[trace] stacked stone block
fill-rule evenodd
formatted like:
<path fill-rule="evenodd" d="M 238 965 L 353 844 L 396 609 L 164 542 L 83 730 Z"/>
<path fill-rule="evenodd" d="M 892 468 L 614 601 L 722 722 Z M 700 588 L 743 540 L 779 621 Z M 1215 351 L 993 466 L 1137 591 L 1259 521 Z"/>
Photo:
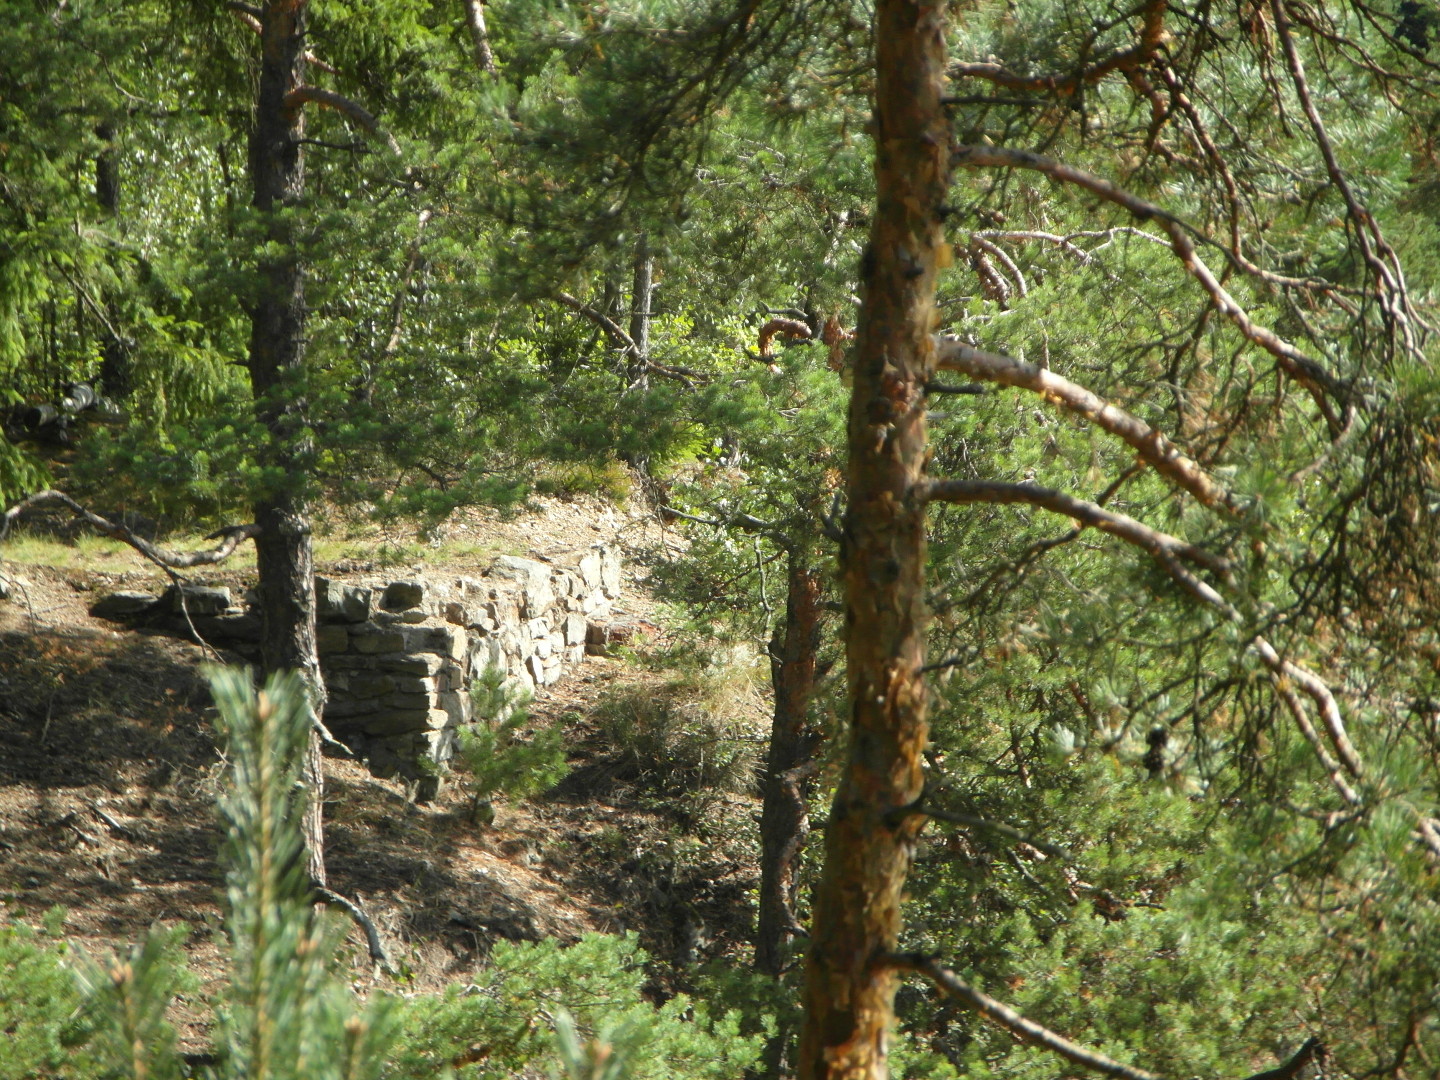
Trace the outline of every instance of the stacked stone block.
<path fill-rule="evenodd" d="M 620 559 L 613 549 L 595 548 L 569 569 L 525 558 L 503 555 L 483 577 L 448 581 L 406 580 L 379 586 L 353 585 L 317 578 L 319 653 L 329 696 L 324 719 L 331 731 L 357 751 L 378 775 L 429 776 L 451 756 L 457 728 L 471 721 L 470 683 L 494 667 L 503 672 L 510 688 L 527 692 L 558 682 L 568 666 L 583 659 L 590 622 L 601 621 L 620 592 Z"/>
<path fill-rule="evenodd" d="M 596 546 L 570 568 L 510 555 L 499 558 L 484 575 L 443 581 L 422 579 L 376 583 L 350 583 L 316 577 L 318 652 L 329 695 L 324 717 L 327 728 L 363 758 L 375 774 L 425 780 L 429 785 L 452 753 L 457 729 L 473 719 L 470 684 L 491 669 L 502 671 L 507 688 L 523 693 L 553 684 L 597 642 L 606 640 L 604 621 L 621 589 L 621 560 L 616 549 Z M 248 603 L 233 601 L 229 589 L 174 585 L 165 594 L 119 593 L 101 599 L 91 609 L 96 616 L 166 627 L 187 635 L 192 624 L 206 639 L 227 645 L 249 659 L 257 660 L 261 621 Z"/>

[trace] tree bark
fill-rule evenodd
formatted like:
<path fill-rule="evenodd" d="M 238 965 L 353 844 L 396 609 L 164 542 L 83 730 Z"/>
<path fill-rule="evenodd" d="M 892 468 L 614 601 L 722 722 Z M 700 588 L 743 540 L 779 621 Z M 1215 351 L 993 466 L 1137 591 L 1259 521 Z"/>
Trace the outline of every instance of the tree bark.
<path fill-rule="evenodd" d="M 925 508 L 921 492 L 927 451 L 923 393 L 936 365 L 934 292 L 937 272 L 947 262 L 940 216 L 949 184 L 948 127 L 941 102 L 945 68 L 944 3 L 878 0 L 875 17 L 876 87 L 875 116 L 877 207 L 862 268 L 864 296 L 858 330 L 848 432 L 849 453 L 848 502 L 841 548 L 845 601 L 849 704 L 849 748 L 827 827 L 825 867 L 816 895 L 798 1068 L 802 1080 L 880 1080 L 887 1076 L 887 1041 L 893 1018 L 895 975 L 887 960 L 899 938 L 901 897 L 923 816 L 901 812 L 922 796 L 927 702 L 922 673 L 925 651 Z"/>
<path fill-rule="evenodd" d="M 787 598 L 784 624 L 777 627 L 770 646 L 771 677 L 774 700 L 768 757 L 762 785 L 762 799 L 759 907 L 755 947 L 755 969 L 778 980 L 787 966 L 791 943 L 801 931 L 794 910 L 796 861 L 810 833 L 807 797 L 810 776 L 814 773 L 817 734 L 807 720 L 815 685 L 821 621 L 821 579 L 802 547 L 787 552 Z M 788 1074 L 786 1054 L 794 1032 L 793 1024 L 784 1024 L 767 1042 L 761 1075 L 774 1078 Z"/>
<path fill-rule="evenodd" d="M 99 380 L 105 396 L 118 400 L 128 399 L 132 388 L 131 343 L 115 329 L 120 325 L 119 314 L 115 298 L 107 288 L 102 298 L 108 324 L 101 327 Z M 94 162 L 95 199 L 103 215 L 114 224 L 119 215 L 121 178 L 118 147 L 115 142 L 118 132 L 114 122 L 106 118 L 97 125 L 94 133 L 104 143 Z"/>
<path fill-rule="evenodd" d="M 280 253 L 259 263 L 259 293 L 254 302 L 248 366 L 257 417 L 270 433 L 265 462 L 279 479 L 260 495 L 255 505 L 256 541 L 262 621 L 262 657 L 266 670 L 298 670 L 309 684 L 317 717 L 324 704 L 315 629 L 314 573 L 309 509 L 304 491 L 313 451 L 304 433 L 303 375 L 305 320 L 304 269 L 299 255 L 292 216 L 284 212 L 300 203 L 304 185 L 304 110 L 286 99 L 304 83 L 307 0 L 268 0 L 262 16 L 262 56 L 255 123 L 250 142 L 250 166 L 254 192 L 252 204 L 266 218 L 269 249 Z M 303 772 L 310 796 L 304 828 L 310 875 L 320 886 L 326 884 L 321 817 L 323 782 L 319 730 L 313 730 Z"/>
<path fill-rule="evenodd" d="M 798 931 L 793 908 L 795 860 L 808 835 L 807 774 L 814 761 L 814 734 L 806 720 L 814 688 L 821 621 L 821 580 L 801 550 L 791 550 L 787 558 L 787 604 L 783 628 L 778 628 L 770 652 L 774 706 L 767 764 L 762 787 L 761 850 L 760 863 L 761 875 L 755 961 L 755 969 L 777 978 L 784 970 L 787 947 Z"/>
<path fill-rule="evenodd" d="M 627 367 L 627 386 L 645 386 L 649 353 L 649 335 L 651 320 L 651 301 L 654 288 L 653 272 L 654 266 L 653 256 L 649 248 L 647 236 L 643 232 L 637 239 L 632 271 L 632 304 L 629 335 L 635 346 L 635 353 L 630 357 Z"/>

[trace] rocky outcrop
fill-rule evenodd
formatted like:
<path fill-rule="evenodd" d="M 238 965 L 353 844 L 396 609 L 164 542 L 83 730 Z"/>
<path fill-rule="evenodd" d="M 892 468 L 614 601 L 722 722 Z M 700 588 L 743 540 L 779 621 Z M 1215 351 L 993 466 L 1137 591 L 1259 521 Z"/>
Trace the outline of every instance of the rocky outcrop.
<path fill-rule="evenodd" d="M 451 755 L 457 730 L 473 719 L 470 686 L 490 669 L 502 671 L 510 688 L 524 692 L 553 684 L 605 636 L 602 626 L 621 589 L 621 561 L 615 548 L 595 547 L 569 568 L 517 556 L 502 556 L 482 576 L 445 579 L 418 578 L 386 582 L 316 579 L 318 648 L 329 699 L 323 717 L 330 731 L 359 755 L 377 775 L 416 778 L 429 785 Z M 164 625 L 184 633 L 190 624 L 206 638 L 254 659 L 258 652 L 260 621 L 246 602 L 233 603 L 229 590 L 186 585 L 163 594 L 118 593 L 102 598 L 91 609 L 95 616 Z"/>

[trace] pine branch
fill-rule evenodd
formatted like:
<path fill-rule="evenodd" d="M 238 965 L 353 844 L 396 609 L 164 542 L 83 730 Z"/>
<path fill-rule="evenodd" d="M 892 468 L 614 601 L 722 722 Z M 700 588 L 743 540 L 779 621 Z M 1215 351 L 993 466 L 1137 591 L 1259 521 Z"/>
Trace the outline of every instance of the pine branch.
<path fill-rule="evenodd" d="M 951 65 L 948 75 L 953 79 L 973 77 L 1010 89 L 1053 93 L 1065 96 L 1073 95 L 1085 85 L 1096 82 L 1112 72 L 1138 69 L 1148 63 L 1156 54 L 1164 38 L 1164 19 L 1169 0 L 1150 0 L 1137 12 L 1143 19 L 1139 40 L 1129 48 L 1115 51 L 1095 62 L 1070 73 L 1025 76 L 1012 71 L 997 63 L 966 63 Z"/>
<path fill-rule="evenodd" d="M 1310 93 L 1305 71 L 1291 33 L 1285 4 L 1279 0 L 1271 0 L 1275 31 L 1290 70 L 1292 83 L 1324 161 L 1328 176 L 1343 198 L 1363 259 L 1375 279 L 1381 307 L 1402 339 L 1406 351 L 1418 358 L 1422 355 L 1410 323 L 1413 315 L 1399 258 L 1385 239 L 1375 218 L 1360 203 L 1341 168 L 1332 143 Z"/>
<path fill-rule="evenodd" d="M 393 136 L 382 128 L 374 116 L 356 102 L 338 93 L 313 86 L 299 86 L 286 94 L 283 104 L 287 110 L 296 110 L 308 103 L 323 105 L 340 112 L 359 126 L 368 134 L 385 142 L 391 151 L 398 156 L 401 152 L 399 145 Z"/>
<path fill-rule="evenodd" d="M 887 955 L 884 962 L 895 970 L 911 971 L 924 976 L 940 989 L 1024 1041 L 1051 1051 L 1080 1066 L 1122 1080 L 1162 1080 L 1155 1074 L 1121 1063 L 1071 1041 L 974 988 L 930 957 L 917 953 Z"/>
<path fill-rule="evenodd" d="M 185 568 L 222 562 L 232 554 L 241 543 L 260 535 L 261 527 L 255 524 L 228 526 L 209 535 L 206 539 L 221 539 L 221 543 L 213 549 L 189 552 L 177 552 L 157 546 L 136 535 L 126 526 L 114 523 L 86 508 L 64 493 L 53 490 L 44 490 L 27 497 L 6 510 L 0 521 L 0 540 L 4 539 L 15 522 L 27 510 L 49 503 L 60 503 L 100 533 L 128 544 L 157 565 L 167 568 Z"/>
<path fill-rule="evenodd" d="M 810 339 L 814 336 L 808 324 L 796 319 L 777 317 L 766 322 L 759 331 L 758 342 L 759 357 L 768 358 L 773 355 L 773 339 L 778 335 L 782 335 L 787 339 Z"/>
<path fill-rule="evenodd" d="M 691 386 L 709 381 L 705 373 L 688 368 L 662 364 L 646 357 L 636 342 L 619 324 L 599 310 L 564 291 L 558 291 L 552 294 L 555 300 L 593 322 L 603 330 L 615 345 L 644 372 L 653 373 Z"/>
<path fill-rule="evenodd" d="M 1224 559 L 1127 516 L 1055 490 L 1028 483 L 969 480 L 929 480 L 920 485 L 916 495 L 923 500 L 958 503 L 1028 504 L 1068 516 L 1084 527 L 1094 527 L 1147 551 L 1178 585 L 1235 624 L 1244 623 L 1243 614 L 1211 585 L 1182 565 L 1181 559 L 1214 571 L 1229 586 L 1231 582 L 1229 563 Z M 1249 645 L 1270 673 L 1270 681 L 1329 775 L 1333 786 L 1348 804 L 1359 807 L 1363 801 L 1342 774 L 1341 769 L 1320 738 L 1293 687 L 1297 686 L 1314 703 L 1325 725 L 1327 735 L 1350 776 L 1360 778 L 1364 767 L 1347 733 L 1337 701 L 1327 684 L 1308 669 L 1282 657 L 1268 640 L 1257 633 Z"/>
<path fill-rule="evenodd" d="M 989 146 L 963 145 L 954 149 L 952 161 L 955 166 L 1017 168 L 1037 171 L 1057 182 L 1077 186 L 1127 211 L 1141 221 L 1155 221 L 1168 235 L 1172 249 L 1187 271 L 1202 285 L 1214 304 L 1246 338 L 1272 355 L 1283 370 L 1310 393 L 1326 420 L 1333 439 L 1346 429 L 1333 404 L 1349 409 L 1352 405 L 1347 388 L 1316 360 L 1263 325 L 1257 324 L 1221 283 L 1197 252 L 1190 233 L 1201 235 L 1171 213 L 1102 178 L 1035 153 Z"/>
<path fill-rule="evenodd" d="M 622 349 L 628 357 L 637 360 L 643 359 L 641 351 L 629 334 L 619 324 L 599 310 L 564 291 L 557 291 L 553 297 L 560 303 L 593 322 L 602 329 L 616 346 Z"/>
<path fill-rule="evenodd" d="M 917 953 L 895 953 L 884 958 L 884 963 L 896 970 L 913 972 L 924 976 L 940 989 L 1025 1042 L 1051 1051 L 1079 1066 L 1121 1080 L 1162 1080 L 1156 1074 L 1118 1062 L 1094 1050 L 1079 1045 L 971 986 L 932 957 Z M 1327 1047 L 1319 1039 L 1311 1037 L 1286 1061 L 1278 1067 L 1248 1076 L 1245 1080 L 1295 1080 L 1307 1066 L 1313 1063 L 1323 1064 L 1328 1058 Z"/>
<path fill-rule="evenodd" d="M 1028 362 L 980 350 L 955 339 L 941 339 L 937 366 L 1000 385 L 1027 389 L 1076 413 L 1129 444 L 1145 462 L 1210 508 L 1236 515 L 1242 510 L 1233 494 L 1223 488 L 1195 461 L 1181 452 L 1163 433 L 1083 387 L 1051 371 Z"/>
<path fill-rule="evenodd" d="M 312 882 L 313 902 L 331 904 L 343 908 L 361 928 L 365 935 L 371 960 L 387 973 L 391 973 L 395 970 L 384 948 L 378 933 L 371 919 L 360 904 L 317 882 Z"/>
<path fill-rule="evenodd" d="M 1033 484 L 975 480 L 931 480 L 922 483 L 917 494 L 922 500 L 961 503 L 1025 504 L 1039 507 L 1070 517 L 1080 524 L 1114 535 L 1146 551 L 1158 560 L 1183 559 L 1210 570 L 1222 578 L 1229 578 L 1233 570 L 1227 560 L 1178 538 L 1152 528 L 1133 518 L 1059 491 Z"/>

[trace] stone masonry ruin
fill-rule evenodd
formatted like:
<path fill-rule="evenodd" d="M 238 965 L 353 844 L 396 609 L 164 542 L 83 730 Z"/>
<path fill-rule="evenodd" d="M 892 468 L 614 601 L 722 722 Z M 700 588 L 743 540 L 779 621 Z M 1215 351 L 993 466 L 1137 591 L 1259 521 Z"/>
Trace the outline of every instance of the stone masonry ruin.
<path fill-rule="evenodd" d="M 470 686 L 492 668 L 504 673 L 506 687 L 526 692 L 555 683 L 591 649 L 603 647 L 606 618 L 621 589 L 621 561 L 617 549 L 597 545 L 570 568 L 526 558 L 502 555 L 481 577 L 348 582 L 316 577 L 318 651 L 329 698 L 323 715 L 327 728 L 380 776 L 399 776 L 429 785 L 453 752 L 457 729 L 473 720 Z M 251 659 L 258 658 L 260 620 L 247 602 L 233 603 L 229 589 L 186 585 L 183 612 L 174 586 L 164 595 L 118 593 L 105 597 L 90 609 L 97 616 L 158 625 L 188 634 L 187 616 L 201 636 Z"/>

